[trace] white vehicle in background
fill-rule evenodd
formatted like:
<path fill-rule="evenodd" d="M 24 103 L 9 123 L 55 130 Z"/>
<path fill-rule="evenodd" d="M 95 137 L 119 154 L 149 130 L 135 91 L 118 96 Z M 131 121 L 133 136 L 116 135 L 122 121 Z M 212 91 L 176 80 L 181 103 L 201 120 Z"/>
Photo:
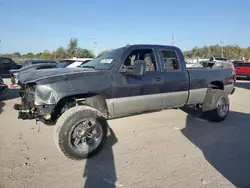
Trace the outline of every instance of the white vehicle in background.
<path fill-rule="evenodd" d="M 75 68 L 79 66 L 92 60 L 94 59 L 92 58 L 74 58 L 70 59 L 64 59 L 59 62 L 57 66 L 57 68 Z"/>
<path fill-rule="evenodd" d="M 186 67 L 189 68 L 203 68 L 203 66 L 199 63 L 190 63 L 186 62 Z"/>
<path fill-rule="evenodd" d="M 212 57 L 208 60 L 211 61 L 218 62 L 229 61 L 229 59 L 220 57 Z"/>

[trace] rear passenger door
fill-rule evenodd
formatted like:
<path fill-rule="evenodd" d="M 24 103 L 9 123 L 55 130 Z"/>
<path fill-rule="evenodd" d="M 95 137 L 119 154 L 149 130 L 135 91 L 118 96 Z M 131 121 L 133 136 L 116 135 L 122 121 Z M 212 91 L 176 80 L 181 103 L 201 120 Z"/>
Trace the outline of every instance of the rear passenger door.
<path fill-rule="evenodd" d="M 184 62 L 181 62 L 181 58 L 179 58 L 179 55 L 177 50 L 171 48 L 169 49 L 159 49 L 159 54 L 162 64 L 163 73 L 164 77 L 163 83 L 164 87 L 163 88 L 165 95 L 165 97 L 163 101 L 163 106 L 167 108 L 170 107 L 177 107 L 182 106 L 187 103 L 189 92 L 189 79 L 186 68 L 185 69 Z"/>

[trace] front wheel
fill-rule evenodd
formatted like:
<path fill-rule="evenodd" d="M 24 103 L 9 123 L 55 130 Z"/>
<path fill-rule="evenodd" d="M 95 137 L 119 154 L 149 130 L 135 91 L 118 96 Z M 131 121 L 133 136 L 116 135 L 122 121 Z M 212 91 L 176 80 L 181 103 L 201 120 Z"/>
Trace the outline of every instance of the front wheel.
<path fill-rule="evenodd" d="M 62 154 L 67 157 L 74 160 L 81 160 L 89 157 L 94 154 L 99 150 L 100 150 L 102 146 L 107 133 L 107 125 L 106 121 L 100 112 L 97 110 L 87 106 L 78 106 L 69 109 L 61 115 L 56 124 L 54 128 L 54 140 L 56 145 Z"/>
<path fill-rule="evenodd" d="M 229 112 L 230 106 L 230 104 L 228 96 L 223 90 L 213 89 L 209 89 L 207 92 L 204 102 L 202 105 L 202 109 L 205 116 L 209 118 L 209 120 L 219 122 L 223 121 L 227 116 Z"/>

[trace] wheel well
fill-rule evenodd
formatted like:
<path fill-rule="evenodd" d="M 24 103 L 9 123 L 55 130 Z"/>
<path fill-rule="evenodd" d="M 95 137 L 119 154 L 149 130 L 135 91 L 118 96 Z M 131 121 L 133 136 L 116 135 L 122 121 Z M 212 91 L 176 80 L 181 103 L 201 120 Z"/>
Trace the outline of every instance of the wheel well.
<path fill-rule="evenodd" d="M 224 89 L 224 84 L 222 82 L 218 81 L 214 81 L 210 83 L 210 88 L 217 89 L 225 90 Z"/>
<path fill-rule="evenodd" d="M 86 105 L 94 108 L 98 110 L 106 117 L 108 117 L 109 114 L 107 104 L 105 99 L 101 94 L 95 93 L 89 93 L 85 94 L 75 95 L 65 97 L 59 100 L 52 113 L 53 120 L 58 118 L 58 115 L 61 115 L 61 110 L 67 105 L 69 108 L 78 105 Z"/>

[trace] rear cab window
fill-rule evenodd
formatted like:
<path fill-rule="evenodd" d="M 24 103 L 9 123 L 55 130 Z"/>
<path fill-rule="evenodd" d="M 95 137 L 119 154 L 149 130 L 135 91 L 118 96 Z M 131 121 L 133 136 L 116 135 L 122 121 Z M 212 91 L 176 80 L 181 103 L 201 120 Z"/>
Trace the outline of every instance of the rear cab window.
<path fill-rule="evenodd" d="M 160 55 L 163 60 L 163 69 L 165 72 L 174 71 L 179 71 L 180 69 L 180 62 L 176 51 L 171 49 L 161 49 L 159 50 L 160 54 Z"/>
<path fill-rule="evenodd" d="M 249 67 L 250 69 L 250 63 L 242 63 L 242 67 Z"/>
<path fill-rule="evenodd" d="M 246 62 L 233 62 L 233 66 L 234 64 L 235 68 L 240 67 L 250 67 L 250 63 Z"/>

